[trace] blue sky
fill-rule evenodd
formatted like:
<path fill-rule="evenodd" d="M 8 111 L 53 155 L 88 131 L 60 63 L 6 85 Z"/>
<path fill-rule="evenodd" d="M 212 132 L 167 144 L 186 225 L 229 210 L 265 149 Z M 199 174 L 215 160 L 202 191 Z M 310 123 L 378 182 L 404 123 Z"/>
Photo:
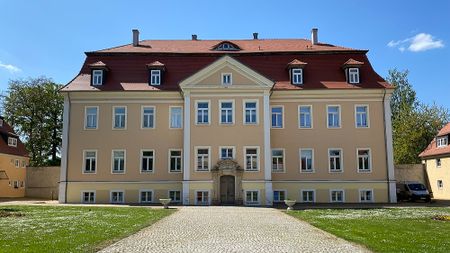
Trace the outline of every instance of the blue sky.
<path fill-rule="evenodd" d="M 369 57 L 374 68 L 384 78 L 390 68 L 406 69 L 410 70 L 409 78 L 415 89 L 420 100 L 427 103 L 435 102 L 450 109 L 450 28 L 450 1 L 435 1 L 431 4 L 423 1 L 363 1 L 359 0 L 345 1 L 232 1 L 113 1 L 44 1 L 0 0 L 0 90 L 6 90 L 9 79 L 32 77 L 44 75 L 53 78 L 56 82 L 64 84 L 71 80 L 78 72 L 85 57 L 84 52 L 130 43 L 131 39 L 131 29 L 138 28 L 141 33 L 141 39 L 190 39 L 191 34 L 198 34 L 199 39 L 250 39 L 253 32 L 259 32 L 260 38 L 309 38 L 311 27 L 319 27 L 319 41 L 359 49 L 369 49 Z"/>

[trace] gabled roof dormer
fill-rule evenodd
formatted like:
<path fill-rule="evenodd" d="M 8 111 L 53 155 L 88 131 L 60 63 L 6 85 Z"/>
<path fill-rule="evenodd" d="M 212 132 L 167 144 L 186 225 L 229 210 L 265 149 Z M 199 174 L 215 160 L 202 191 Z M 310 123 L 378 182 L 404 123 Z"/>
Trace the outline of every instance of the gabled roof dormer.
<path fill-rule="evenodd" d="M 149 85 L 161 85 L 162 83 L 163 77 L 163 73 L 164 73 L 166 69 L 164 64 L 158 61 L 154 61 L 153 63 L 147 64 L 146 65 L 149 71 L 149 82 L 148 80 Z"/>
<path fill-rule="evenodd" d="M 360 82 L 360 68 L 364 63 L 351 58 L 345 62 L 342 67 L 344 69 L 346 77 L 347 82 L 351 84 L 359 84 Z"/>
<path fill-rule="evenodd" d="M 217 51 L 239 51 L 242 49 L 237 45 L 229 41 L 223 41 L 219 43 L 212 47 L 212 50 Z"/>
<path fill-rule="evenodd" d="M 110 70 L 109 69 L 106 64 L 101 61 L 97 61 L 97 62 L 89 64 L 88 65 L 88 66 L 91 70 L 91 85 L 95 86 L 98 85 L 103 85 L 105 82 L 106 76 L 106 72 Z"/>
<path fill-rule="evenodd" d="M 294 60 L 290 62 L 287 64 L 287 68 L 289 71 L 289 73 L 291 84 L 298 85 L 299 85 L 303 84 L 304 74 L 304 69 L 307 64 L 306 62 L 303 62 L 297 59 L 294 59 Z"/>

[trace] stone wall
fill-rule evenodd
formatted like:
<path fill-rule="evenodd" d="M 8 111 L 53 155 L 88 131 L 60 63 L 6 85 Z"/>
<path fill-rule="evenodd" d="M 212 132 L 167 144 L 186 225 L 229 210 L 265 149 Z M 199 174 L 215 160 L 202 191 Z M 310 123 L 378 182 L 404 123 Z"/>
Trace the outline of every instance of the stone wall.
<path fill-rule="evenodd" d="M 26 197 L 35 198 L 52 199 L 56 200 L 58 197 L 58 192 L 60 176 L 60 167 L 26 167 L 26 180 L 25 195 Z"/>
<path fill-rule="evenodd" d="M 425 166 L 422 164 L 401 164 L 399 165 L 395 165 L 395 178 L 397 182 L 408 181 L 416 181 L 428 186 L 428 181 L 425 169 Z"/>

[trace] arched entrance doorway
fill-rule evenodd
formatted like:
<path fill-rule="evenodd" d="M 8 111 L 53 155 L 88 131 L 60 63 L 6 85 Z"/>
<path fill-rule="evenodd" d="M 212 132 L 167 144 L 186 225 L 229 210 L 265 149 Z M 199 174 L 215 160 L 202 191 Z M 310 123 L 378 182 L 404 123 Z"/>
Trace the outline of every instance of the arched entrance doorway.
<path fill-rule="evenodd" d="M 220 200 L 221 204 L 234 204 L 235 202 L 235 177 L 230 175 L 220 176 Z"/>
<path fill-rule="evenodd" d="M 236 161 L 227 159 L 218 161 L 216 165 L 211 170 L 213 178 L 213 186 L 214 184 L 212 200 L 213 204 L 217 205 L 222 204 L 234 204 L 239 205 L 243 203 L 242 198 L 242 178 L 243 170 Z"/>

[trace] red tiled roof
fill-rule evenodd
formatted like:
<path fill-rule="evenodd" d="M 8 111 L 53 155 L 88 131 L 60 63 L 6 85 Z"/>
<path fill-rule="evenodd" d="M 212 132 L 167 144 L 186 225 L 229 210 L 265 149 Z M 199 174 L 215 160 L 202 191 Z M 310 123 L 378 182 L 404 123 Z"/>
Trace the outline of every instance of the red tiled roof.
<path fill-rule="evenodd" d="M 346 61 L 343 65 L 343 67 L 348 66 L 354 66 L 363 65 L 364 63 L 365 62 L 358 61 L 354 59 L 350 58 L 350 59 Z"/>
<path fill-rule="evenodd" d="M 28 156 L 28 153 L 25 147 L 25 146 L 20 140 L 17 135 L 12 128 L 8 123 L 4 121 L 3 117 L 0 117 L 3 121 L 3 126 L 0 127 L 0 153 L 12 155 L 23 156 Z M 17 138 L 17 147 L 12 147 L 8 145 L 8 137 L 13 137 Z"/>
<path fill-rule="evenodd" d="M 444 126 L 438 133 L 437 136 L 441 136 L 443 135 L 450 134 L 450 122 Z"/>
<path fill-rule="evenodd" d="M 89 64 L 88 66 L 92 68 L 102 68 L 106 67 L 106 64 L 101 61 L 97 61 L 97 62 Z"/>
<path fill-rule="evenodd" d="M 303 62 L 297 59 L 294 59 L 294 60 L 290 62 L 287 65 L 289 66 L 287 67 L 303 66 L 307 65 L 307 63 L 305 62 Z"/>
<path fill-rule="evenodd" d="M 436 138 L 434 138 L 424 151 L 422 151 L 419 155 L 419 157 L 423 158 L 432 156 L 445 155 L 450 155 L 450 145 L 449 145 L 442 147 L 437 147 L 436 140 Z M 441 129 L 437 135 L 437 136 L 441 136 L 445 135 L 450 134 L 450 123 L 448 123 Z"/>

